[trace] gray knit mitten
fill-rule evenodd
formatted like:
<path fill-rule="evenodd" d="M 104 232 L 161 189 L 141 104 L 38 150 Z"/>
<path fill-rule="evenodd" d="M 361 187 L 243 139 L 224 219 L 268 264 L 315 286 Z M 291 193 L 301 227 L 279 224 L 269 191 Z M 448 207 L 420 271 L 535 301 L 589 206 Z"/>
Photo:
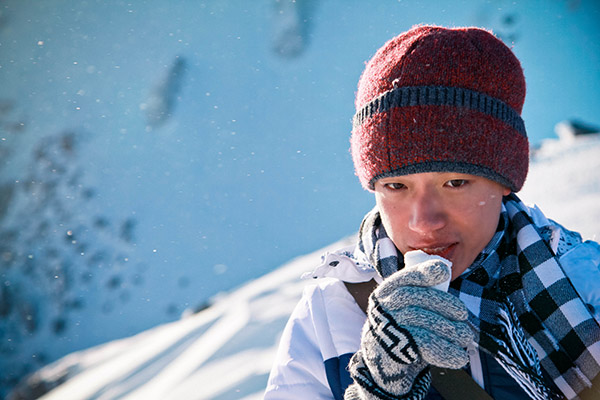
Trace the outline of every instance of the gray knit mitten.
<path fill-rule="evenodd" d="M 468 357 L 465 348 L 473 338 L 473 333 L 466 322 L 468 313 L 464 303 L 454 296 L 430 287 L 449 279 L 450 270 L 442 261 L 430 260 L 394 273 L 375 289 L 370 296 L 366 322 L 363 328 L 360 350 L 352 357 L 349 367 L 354 383 L 346 390 L 345 399 L 423 399 L 428 392 L 431 380 L 428 365 L 457 369 L 467 365 Z"/>

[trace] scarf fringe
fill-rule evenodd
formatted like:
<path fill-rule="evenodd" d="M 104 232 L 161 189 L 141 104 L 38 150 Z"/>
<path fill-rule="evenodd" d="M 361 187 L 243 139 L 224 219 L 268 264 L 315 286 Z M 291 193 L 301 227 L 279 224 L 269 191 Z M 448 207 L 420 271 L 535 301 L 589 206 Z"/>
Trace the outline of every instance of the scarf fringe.
<path fill-rule="evenodd" d="M 527 340 L 518 320 L 514 306 L 507 300 L 498 311 L 498 321 L 503 335 L 506 339 L 497 341 L 499 348 L 496 358 L 504 369 L 532 399 L 540 400 L 561 399 L 552 390 L 545 385 L 541 378 L 542 374 L 537 354 L 530 344 Z"/>

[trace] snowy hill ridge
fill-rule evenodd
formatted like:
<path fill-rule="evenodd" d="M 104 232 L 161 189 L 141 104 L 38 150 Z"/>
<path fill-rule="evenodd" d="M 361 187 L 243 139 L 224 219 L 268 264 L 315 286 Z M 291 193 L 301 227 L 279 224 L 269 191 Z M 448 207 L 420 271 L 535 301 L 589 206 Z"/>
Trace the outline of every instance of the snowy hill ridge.
<path fill-rule="evenodd" d="M 33 398 L 57 384 L 56 388 L 47 394 L 43 399 L 150 399 L 200 399 L 239 398 L 252 399 L 261 397 L 276 349 L 278 337 L 288 317 L 309 280 L 300 280 L 298 275 L 318 264 L 321 254 L 350 244 L 353 239 L 347 238 L 310 254 L 295 259 L 274 271 L 216 299 L 213 305 L 195 314 L 184 316 L 181 320 L 156 327 L 137 335 L 71 354 L 42 369 L 28 379 L 28 388 L 22 387 L 12 398 Z"/>
<path fill-rule="evenodd" d="M 154 328 L 131 337 L 111 342 L 83 351 L 71 354 L 40 370 L 28 378 L 9 398 L 13 400 L 37 398 L 48 400 L 61 399 L 258 399 L 262 397 L 280 333 L 306 285 L 312 282 L 298 279 L 302 273 L 313 269 L 319 262 L 321 254 L 347 245 L 353 241 L 353 237 L 348 237 L 310 254 L 294 259 L 273 272 L 246 284 L 234 291 L 216 298 L 213 305 L 195 314 L 185 315 L 181 320 Z M 571 140 L 548 140 L 534 154 L 528 180 L 519 195 L 527 203 L 536 203 L 551 218 L 571 229 L 580 231 L 585 239 L 599 240 L 600 226 L 600 135 L 595 134 Z"/>

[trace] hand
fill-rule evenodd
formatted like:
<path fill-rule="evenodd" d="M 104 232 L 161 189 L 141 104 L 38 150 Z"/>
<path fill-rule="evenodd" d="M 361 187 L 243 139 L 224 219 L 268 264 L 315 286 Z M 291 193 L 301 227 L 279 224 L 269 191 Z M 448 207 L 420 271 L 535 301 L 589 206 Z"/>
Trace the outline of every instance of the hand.
<path fill-rule="evenodd" d="M 468 316 L 468 312 L 463 302 L 451 294 L 430 288 L 448 279 L 449 273 L 447 266 L 436 260 L 421 263 L 409 269 L 398 271 L 376 288 L 371 296 L 368 311 L 368 318 L 371 332 L 385 348 L 389 349 L 391 357 L 395 357 L 399 363 L 409 364 L 415 361 L 419 355 L 429 364 L 445 368 L 460 369 L 468 363 L 468 356 L 465 348 L 473 338 L 473 333 L 466 321 Z"/>
<path fill-rule="evenodd" d="M 431 364 L 440 367 L 458 369 L 467 364 L 468 356 L 465 348 L 473 338 L 473 333 L 467 323 L 468 312 L 464 304 L 457 297 L 430 287 L 449 279 L 450 269 L 443 263 L 437 260 L 429 260 L 397 272 L 384 281 L 371 295 L 367 312 L 367 321 L 364 325 L 360 349 L 353 358 L 350 367 L 351 374 L 364 393 L 381 391 L 378 397 L 410 395 L 411 398 L 420 398 L 419 394 L 425 395 L 429 387 L 430 378 L 427 366 Z"/>

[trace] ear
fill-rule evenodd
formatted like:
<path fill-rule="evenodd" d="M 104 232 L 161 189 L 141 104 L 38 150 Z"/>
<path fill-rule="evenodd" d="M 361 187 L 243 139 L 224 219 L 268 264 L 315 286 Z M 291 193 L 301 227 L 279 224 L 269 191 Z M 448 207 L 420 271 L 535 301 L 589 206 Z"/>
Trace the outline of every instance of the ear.
<path fill-rule="evenodd" d="M 504 187 L 503 190 L 503 196 L 506 196 L 510 194 L 511 193 L 511 189 L 507 187 Z"/>

